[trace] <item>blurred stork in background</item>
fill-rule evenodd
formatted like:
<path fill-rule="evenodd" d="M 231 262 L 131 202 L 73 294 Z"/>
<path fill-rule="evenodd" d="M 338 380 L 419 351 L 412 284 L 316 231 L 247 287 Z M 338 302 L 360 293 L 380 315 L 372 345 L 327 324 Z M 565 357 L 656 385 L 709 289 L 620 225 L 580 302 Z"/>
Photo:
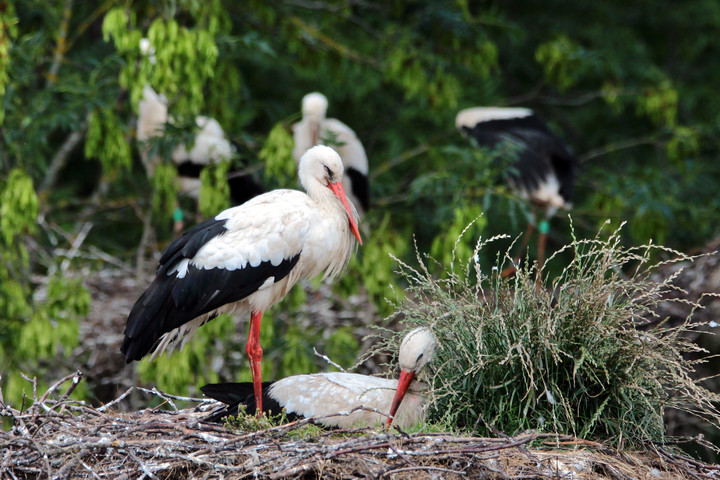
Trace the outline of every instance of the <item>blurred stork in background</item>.
<path fill-rule="evenodd" d="M 509 185 L 530 205 L 528 226 L 521 245 L 512 265 L 503 271 L 504 276 L 512 275 L 516 270 L 537 221 L 535 210 L 539 210 L 543 216 L 538 225 L 539 236 L 537 252 L 538 278 L 543 267 L 547 234 L 549 230 L 549 221 L 559 208 L 569 209 L 571 204 L 577 160 L 567 147 L 533 111 L 526 108 L 476 107 L 460 111 L 456 117 L 456 126 L 464 136 L 471 138 L 479 146 L 497 147 L 505 141 L 517 149 L 517 156 L 508 174 Z"/>
<path fill-rule="evenodd" d="M 329 146 L 339 153 L 344 165 L 345 173 L 343 185 L 348 196 L 362 217 L 369 207 L 368 161 L 364 147 L 352 129 L 342 122 L 334 118 L 326 118 L 326 113 L 328 106 L 328 100 L 322 93 L 314 92 L 304 96 L 302 100 L 302 120 L 293 125 L 294 144 L 293 155 L 296 161 L 312 146 L 320 144 Z"/>
<path fill-rule="evenodd" d="M 190 150 L 186 144 L 177 145 L 171 153 L 171 158 L 177 169 L 178 194 L 191 197 L 197 202 L 201 185 L 200 174 L 205 167 L 225 161 L 232 162 L 227 177 L 232 205 L 238 205 L 264 192 L 264 188 L 249 174 L 244 173 L 244 166 L 235 167 L 233 160 L 236 155 L 236 149 L 228 139 L 221 125 L 213 118 L 205 116 L 196 116 L 194 122 L 197 129 Z M 161 160 L 157 155 L 152 155 L 149 140 L 164 136 L 167 124 L 173 124 L 174 120 L 168 113 L 168 101 L 163 95 L 159 94 L 149 85 L 144 85 L 143 94 L 138 104 L 138 115 L 136 137 L 141 144 L 139 149 L 142 162 L 149 177 L 153 176 L 156 167 Z M 179 233 L 184 227 L 184 217 L 177 201 L 174 216 L 174 233 Z M 140 40 L 140 49 L 142 53 L 149 56 L 150 62 L 154 64 L 154 50 L 146 38 Z"/>

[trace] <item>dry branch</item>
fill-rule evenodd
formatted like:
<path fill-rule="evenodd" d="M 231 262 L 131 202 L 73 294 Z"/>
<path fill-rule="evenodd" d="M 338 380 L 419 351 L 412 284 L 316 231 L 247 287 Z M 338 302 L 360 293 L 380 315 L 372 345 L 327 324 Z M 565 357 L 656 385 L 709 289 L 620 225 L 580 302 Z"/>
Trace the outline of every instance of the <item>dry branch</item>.
<path fill-rule="evenodd" d="M 128 414 L 110 410 L 127 397 L 132 388 L 105 406 L 96 408 L 71 399 L 69 395 L 82 376 L 77 371 L 55 383 L 43 395 L 34 394 L 33 403 L 25 412 L 0 403 L 0 415 L 11 418 L 13 427 L 0 433 L 3 454 L 0 463 L 0 478 L 67 478 L 90 479 L 119 478 L 297 478 L 305 476 L 409 479 L 440 478 L 594 478 L 716 478 L 719 468 L 665 451 L 656 446 L 644 454 L 616 452 L 599 444 L 565 436 L 533 433 L 501 438 L 457 437 L 444 433 L 397 434 L 368 428 L 319 432 L 306 427 L 313 419 L 306 419 L 257 431 L 234 431 L 222 425 L 206 424 L 200 420 L 217 405 L 210 401 L 175 396 L 152 389 L 143 391 L 166 404 L 171 400 L 196 402 L 195 407 L 170 411 L 151 408 Z M 61 394 L 61 386 L 67 382 L 71 385 Z"/>

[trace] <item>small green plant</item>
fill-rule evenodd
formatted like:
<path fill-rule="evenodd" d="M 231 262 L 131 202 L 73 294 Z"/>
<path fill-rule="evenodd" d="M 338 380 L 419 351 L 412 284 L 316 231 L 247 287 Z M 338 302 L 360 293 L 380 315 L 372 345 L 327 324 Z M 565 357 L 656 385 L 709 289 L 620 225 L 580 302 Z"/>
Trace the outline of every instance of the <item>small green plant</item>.
<path fill-rule="evenodd" d="M 271 413 L 258 417 L 254 414 L 247 413 L 246 406 L 242 404 L 238 406 L 238 412 L 236 416 L 228 416 L 225 421 L 225 426 L 234 430 L 246 432 L 254 432 L 289 423 L 287 415 L 284 409 L 280 412 L 276 414 Z"/>
<path fill-rule="evenodd" d="M 258 154 L 258 157 L 265 166 L 265 181 L 269 187 L 294 188 L 297 183 L 297 165 L 292 156 L 293 143 L 293 139 L 287 128 L 282 122 L 278 122 L 272 129 L 268 135 L 264 145 Z"/>
<path fill-rule="evenodd" d="M 230 191 L 227 179 L 228 173 L 230 166 L 230 162 L 226 160 L 215 164 L 211 164 L 204 168 L 200 174 L 201 186 L 199 194 L 199 201 L 198 208 L 202 216 L 206 218 L 212 217 L 230 206 Z"/>
<path fill-rule="evenodd" d="M 287 434 L 289 438 L 297 440 L 306 440 L 319 437 L 324 431 L 324 429 L 322 426 L 310 423 L 308 423 L 299 427 L 291 429 Z M 282 412 L 285 413 L 285 410 Z"/>
<path fill-rule="evenodd" d="M 289 418 L 285 409 L 276 414 L 272 412 L 261 417 L 257 417 L 253 414 L 247 413 L 245 405 L 238 405 L 238 412 L 236 416 L 230 416 L 225 419 L 225 426 L 230 429 L 240 432 L 256 432 L 292 423 Z M 307 423 L 299 425 L 294 425 L 284 433 L 291 439 L 298 440 L 306 440 L 320 436 L 324 430 L 322 426 L 311 423 Z"/>
<path fill-rule="evenodd" d="M 399 272 L 409 283 L 409 293 L 398 301 L 395 316 L 405 318 L 410 327 L 430 325 L 439 341 L 435 361 L 429 366 L 433 399 L 427 420 L 465 432 L 494 435 L 499 431 L 512 435 L 530 429 L 608 441 L 616 446 L 665 441 L 664 411 L 670 407 L 697 416 L 716 428 L 720 427 L 720 412 L 715 404 L 720 398 L 691 378 L 695 366 L 704 360 L 688 360 L 686 354 L 698 358 L 704 352 L 686 336 L 704 326 L 687 320 L 679 325 L 668 325 L 653 315 L 654 308 L 671 285 L 672 279 L 654 281 L 649 274 L 663 264 L 692 260 L 688 256 L 651 244 L 633 248 L 621 247 L 619 228 L 606 239 L 575 240 L 563 249 L 574 252 L 574 258 L 557 277 L 538 286 L 534 267 L 520 270 L 512 280 L 498 276 L 499 265 L 486 272 L 476 260 L 479 252 L 489 241 L 479 241 L 464 270 L 449 271 L 444 279 L 435 278 L 418 254 L 418 269 L 401 262 Z M 387 345 L 387 352 L 395 351 L 396 337 Z M 655 261 L 659 253 L 674 260 Z M 559 258 L 558 253 L 547 261 L 551 263 Z"/>

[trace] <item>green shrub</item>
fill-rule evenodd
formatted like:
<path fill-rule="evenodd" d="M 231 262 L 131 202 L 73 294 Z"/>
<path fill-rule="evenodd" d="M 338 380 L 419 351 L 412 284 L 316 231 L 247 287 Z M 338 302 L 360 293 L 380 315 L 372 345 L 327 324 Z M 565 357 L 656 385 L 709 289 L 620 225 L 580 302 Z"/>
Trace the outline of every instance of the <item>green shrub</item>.
<path fill-rule="evenodd" d="M 91 298 L 81 279 L 70 278 L 62 267 L 62 258 L 55 259 L 61 265 L 41 266 L 37 260 L 36 241 L 30 237 L 38 233 L 37 220 L 39 212 L 39 204 L 32 180 L 23 169 L 16 168 L 11 171 L 6 183 L 0 189 L 0 281 L 0 374 L 4 399 L 10 403 L 20 406 L 23 393 L 33 386 L 21 377 L 35 378 L 40 389 L 57 374 L 52 370 L 69 355 L 78 342 L 78 320 L 88 314 Z M 42 283 L 38 284 L 38 278 L 43 278 Z"/>
<path fill-rule="evenodd" d="M 406 319 L 409 329 L 419 325 L 430 325 L 438 339 L 437 359 L 429 366 L 433 400 L 428 420 L 462 431 L 493 436 L 498 430 L 510 435 L 530 429 L 609 441 L 615 445 L 665 440 L 663 412 L 671 407 L 701 418 L 716 427 L 720 426 L 720 413 L 714 405 L 720 398 L 690 378 L 695 365 L 703 360 L 688 361 L 684 355 L 704 352 L 685 336 L 703 326 L 688 320 L 679 325 L 668 325 L 653 316 L 653 307 L 660 302 L 672 279 L 656 282 L 648 275 L 664 263 L 687 261 L 689 257 L 653 244 L 632 248 L 622 248 L 619 228 L 606 239 L 575 240 L 563 249 L 573 251 L 575 257 L 557 278 L 537 284 L 534 268 L 520 270 L 512 280 L 497 276 L 499 265 L 486 272 L 476 260 L 479 252 L 489 241 L 478 240 L 474 255 L 465 263 L 465 270 L 447 271 L 447 278 L 435 279 L 419 256 L 419 268 L 400 263 L 400 272 L 409 284 L 408 294 L 398 302 L 395 316 Z M 659 253 L 674 258 L 661 263 L 651 261 Z M 395 351 L 400 332 L 386 347 L 389 352 Z M 548 262 L 558 261 L 557 253 Z"/>

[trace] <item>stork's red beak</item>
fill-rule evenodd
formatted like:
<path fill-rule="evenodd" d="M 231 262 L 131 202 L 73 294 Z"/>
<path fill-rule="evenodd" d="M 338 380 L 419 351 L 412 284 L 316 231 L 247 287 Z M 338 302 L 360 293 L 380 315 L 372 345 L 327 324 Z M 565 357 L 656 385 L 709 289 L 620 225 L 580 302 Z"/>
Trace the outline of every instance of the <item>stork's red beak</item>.
<path fill-rule="evenodd" d="M 400 405 L 414 377 L 414 372 L 410 371 L 402 370 L 399 378 L 396 392 L 390 409 L 389 416 L 386 426 L 386 430 L 389 428 Z"/>
<path fill-rule="evenodd" d="M 344 191 L 342 184 L 339 182 L 330 182 L 328 186 L 340 200 L 343 204 L 346 209 L 351 231 L 361 245 L 362 245 L 362 241 L 357 224 L 354 217 L 353 213 Z"/>

